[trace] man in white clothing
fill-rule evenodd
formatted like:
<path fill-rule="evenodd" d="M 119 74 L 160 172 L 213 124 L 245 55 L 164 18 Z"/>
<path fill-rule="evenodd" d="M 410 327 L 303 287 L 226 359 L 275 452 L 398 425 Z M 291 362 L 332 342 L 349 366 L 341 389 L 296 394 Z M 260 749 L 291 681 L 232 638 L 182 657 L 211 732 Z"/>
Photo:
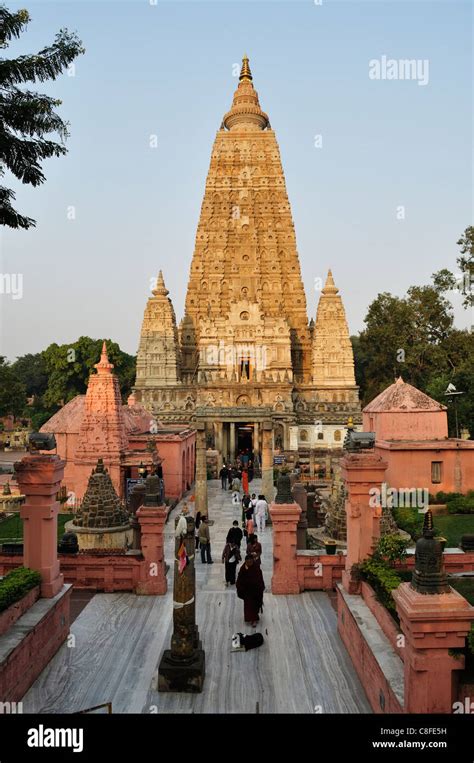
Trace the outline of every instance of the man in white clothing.
<path fill-rule="evenodd" d="M 256 505 L 255 510 L 255 514 L 257 526 L 258 533 L 265 531 L 266 518 L 268 510 L 268 505 L 265 499 L 265 495 L 259 495 Z"/>

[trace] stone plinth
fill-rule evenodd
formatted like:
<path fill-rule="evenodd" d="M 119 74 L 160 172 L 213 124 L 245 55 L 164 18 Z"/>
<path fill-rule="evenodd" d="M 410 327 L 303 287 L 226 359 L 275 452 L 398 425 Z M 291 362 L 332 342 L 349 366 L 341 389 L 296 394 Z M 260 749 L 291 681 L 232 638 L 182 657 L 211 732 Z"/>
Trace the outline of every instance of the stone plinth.
<path fill-rule="evenodd" d="M 119 549 L 124 548 L 128 545 L 132 545 L 133 541 L 133 530 L 129 527 L 125 529 L 118 527 L 88 528 L 79 527 L 74 524 L 74 519 L 65 524 L 65 531 L 74 533 L 77 535 L 79 547 L 81 551 L 92 549 Z"/>
<path fill-rule="evenodd" d="M 145 562 L 142 568 L 142 574 L 136 590 L 138 594 L 147 594 L 164 595 L 167 591 L 167 585 L 164 554 L 164 540 L 163 536 L 167 513 L 166 507 L 151 507 L 142 505 L 137 511 L 137 516 L 141 531 L 141 547 Z"/>
<path fill-rule="evenodd" d="M 353 565 L 362 561 L 370 555 L 380 535 L 380 520 L 382 512 L 381 507 L 370 506 L 370 489 L 374 487 L 381 489 L 387 464 L 378 456 L 371 452 L 362 454 L 348 453 L 342 461 L 342 476 L 346 483 L 347 545 L 346 567 L 343 576 L 343 583 L 347 591 L 352 594 L 359 592 L 350 577 L 350 571 Z"/>
<path fill-rule="evenodd" d="M 474 608 L 458 593 L 452 589 L 449 593 L 428 595 L 419 593 L 412 588 L 410 583 L 403 583 L 393 593 L 402 630 L 406 640 L 404 663 L 405 693 L 405 713 L 453 713 L 453 702 L 457 699 L 456 690 L 457 682 L 455 672 L 464 669 L 464 657 L 449 654 L 450 650 L 464 647 L 466 637 L 474 620 Z"/>
<path fill-rule="evenodd" d="M 59 503 L 56 499 L 64 473 L 65 462 L 57 456 L 49 455 L 28 455 L 14 465 L 20 492 L 25 494 L 26 500 L 20 510 L 24 528 L 24 555 L 23 562 L 24 566 L 37 571 L 42 575 L 41 596 L 48 598 L 56 596 L 62 588 L 64 581 L 60 571 L 57 550 L 57 517 L 59 510 Z"/>
<path fill-rule="evenodd" d="M 271 588 L 273 594 L 295 594 L 300 593 L 300 585 L 298 579 L 297 552 L 297 526 L 302 511 L 297 503 L 285 504 L 272 503 L 269 508 L 273 524 L 273 532 L 274 564 Z"/>

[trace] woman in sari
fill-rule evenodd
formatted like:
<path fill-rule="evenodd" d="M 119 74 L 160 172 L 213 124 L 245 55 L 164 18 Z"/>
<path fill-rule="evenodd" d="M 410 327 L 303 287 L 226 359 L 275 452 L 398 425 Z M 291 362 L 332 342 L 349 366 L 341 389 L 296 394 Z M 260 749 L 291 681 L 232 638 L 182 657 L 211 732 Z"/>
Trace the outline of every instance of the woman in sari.
<path fill-rule="evenodd" d="M 244 618 L 246 623 L 250 623 L 255 628 L 259 618 L 259 611 L 261 611 L 263 606 L 263 595 L 265 586 L 260 566 L 254 563 L 254 559 L 251 555 L 247 555 L 244 563 L 240 568 L 236 584 L 237 594 L 244 602 Z"/>

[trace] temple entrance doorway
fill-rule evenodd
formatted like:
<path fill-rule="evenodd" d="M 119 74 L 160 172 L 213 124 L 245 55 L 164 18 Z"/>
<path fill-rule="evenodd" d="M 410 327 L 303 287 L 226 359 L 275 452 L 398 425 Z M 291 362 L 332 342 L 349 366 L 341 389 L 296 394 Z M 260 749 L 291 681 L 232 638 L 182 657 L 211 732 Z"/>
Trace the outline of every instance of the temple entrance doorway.
<path fill-rule="evenodd" d="M 252 424 L 237 425 L 237 451 L 236 455 L 245 461 L 241 456 L 248 457 L 248 459 L 253 459 L 253 436 L 254 428 Z"/>

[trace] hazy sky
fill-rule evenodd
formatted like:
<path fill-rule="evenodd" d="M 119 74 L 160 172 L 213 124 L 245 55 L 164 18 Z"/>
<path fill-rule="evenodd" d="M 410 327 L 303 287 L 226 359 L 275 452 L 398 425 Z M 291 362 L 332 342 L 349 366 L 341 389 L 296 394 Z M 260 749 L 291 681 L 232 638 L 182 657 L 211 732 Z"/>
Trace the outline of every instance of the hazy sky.
<path fill-rule="evenodd" d="M 199 212 L 214 138 L 238 82 L 232 68 L 247 52 L 261 104 L 277 135 L 291 204 L 310 317 L 315 315 L 318 295 L 313 285 L 331 267 L 343 297 L 351 332 L 361 330 L 368 305 L 383 290 L 402 295 L 410 284 L 427 283 L 432 271 L 455 265 L 457 239 L 472 220 L 472 10 L 470 2 L 339 1 L 191 2 L 135 0 L 131 2 L 49 2 L 25 0 L 8 8 L 28 7 L 32 17 L 27 33 L 2 55 L 39 51 L 62 26 L 78 32 L 87 52 L 77 60 L 75 74 L 37 87 L 62 99 L 61 115 L 70 122 L 69 154 L 44 164 L 47 182 L 37 190 L 22 186 L 7 173 L 6 182 L 17 191 L 17 208 L 38 221 L 29 232 L 4 230 L 0 234 L 0 273 L 23 275 L 22 299 L 0 293 L 1 352 L 10 358 L 44 349 L 49 342 L 70 343 L 82 335 L 111 338 L 135 354 L 151 278 L 162 268 L 179 321 L 182 313 Z M 383 58 L 419 60 L 418 79 L 370 79 L 369 62 Z M 457 309 L 458 325 L 467 325 L 471 318 Z M 405 207 L 405 219 L 397 219 L 398 207 Z M 157 148 L 150 148 L 151 135 L 157 135 Z M 316 135 L 322 135 L 322 146 L 315 147 Z"/>

